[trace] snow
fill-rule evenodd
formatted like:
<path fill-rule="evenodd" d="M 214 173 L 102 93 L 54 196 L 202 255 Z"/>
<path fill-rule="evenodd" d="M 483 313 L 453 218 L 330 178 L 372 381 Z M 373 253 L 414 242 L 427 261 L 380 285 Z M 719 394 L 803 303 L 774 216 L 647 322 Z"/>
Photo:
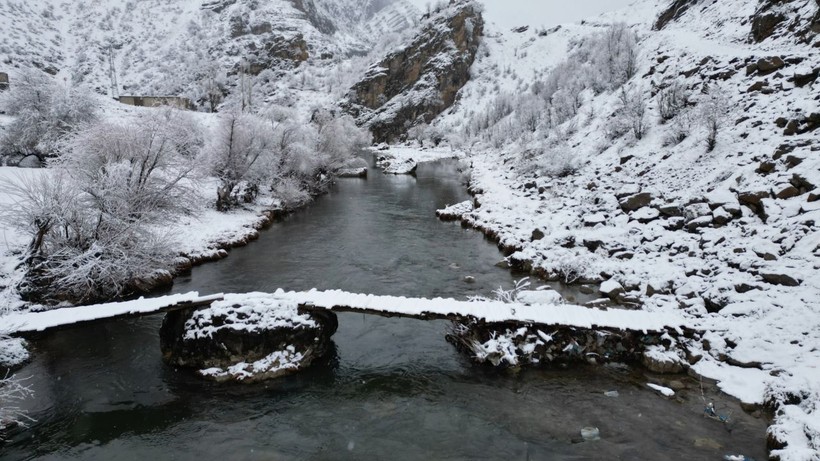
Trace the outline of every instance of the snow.
<path fill-rule="evenodd" d="M 558 299 L 550 291 L 530 292 L 538 295 L 524 295 L 533 303 L 483 300 L 462 301 L 446 298 L 426 299 L 351 293 L 338 290 L 297 292 L 280 290 L 270 294 L 258 293 L 201 296 L 196 292 L 130 301 L 58 309 L 42 312 L 14 313 L 4 317 L 9 332 L 20 333 L 38 331 L 76 323 L 125 315 L 148 314 L 176 304 L 189 302 L 198 303 L 213 301 L 212 307 L 197 311 L 187 335 L 194 337 L 209 337 L 219 328 L 249 328 L 252 324 L 258 327 L 313 325 L 309 317 L 297 314 L 297 305 L 308 305 L 329 310 L 339 307 L 347 307 L 357 310 L 415 317 L 470 317 L 492 323 L 512 321 L 538 324 L 572 326 L 582 328 L 610 328 L 635 331 L 656 332 L 688 326 L 682 316 L 672 313 L 655 313 L 615 309 L 603 310 L 561 303 L 538 303 L 550 299 Z M 227 316 L 229 322 L 223 327 L 214 327 L 212 321 L 215 316 Z"/>
<path fill-rule="evenodd" d="M 224 369 L 216 367 L 200 370 L 199 373 L 204 376 L 214 378 L 219 380 L 229 378 L 241 381 L 257 376 L 264 373 L 275 373 L 279 371 L 289 370 L 298 368 L 304 357 L 302 353 L 295 351 L 294 346 L 290 345 L 280 351 L 276 351 L 269 355 L 257 361 L 249 363 L 245 362 L 240 362 Z"/>
<path fill-rule="evenodd" d="M 157 312 L 166 307 L 182 303 L 198 303 L 220 299 L 224 296 L 220 294 L 205 296 L 199 296 L 199 292 L 188 292 L 190 293 L 172 295 L 154 298 L 140 298 L 136 300 L 75 307 L 62 308 L 39 312 L 15 312 L 2 317 L 4 331 L 8 333 L 21 333 L 42 331 L 52 328 L 118 316 L 146 314 Z"/>
<path fill-rule="evenodd" d="M 675 394 L 674 390 L 670 389 L 670 388 L 655 384 L 651 383 L 647 383 L 647 386 L 663 395 L 667 397 L 671 397 L 675 395 Z"/>
<path fill-rule="evenodd" d="M 264 293 L 249 293 L 240 295 L 234 294 L 224 295 L 223 299 L 217 300 L 207 308 L 196 311 L 186 323 L 185 328 L 185 339 L 212 338 L 214 334 L 221 330 L 226 329 L 250 332 L 271 330 L 279 328 L 290 329 L 304 327 L 317 327 L 316 323 L 307 315 L 301 315 L 297 313 L 298 304 L 288 300 L 281 300 Z"/>
<path fill-rule="evenodd" d="M 29 359 L 29 353 L 26 347 L 27 345 L 26 341 L 21 338 L 15 338 L 0 336 L 0 367 L 13 367 L 21 364 L 25 362 Z"/>

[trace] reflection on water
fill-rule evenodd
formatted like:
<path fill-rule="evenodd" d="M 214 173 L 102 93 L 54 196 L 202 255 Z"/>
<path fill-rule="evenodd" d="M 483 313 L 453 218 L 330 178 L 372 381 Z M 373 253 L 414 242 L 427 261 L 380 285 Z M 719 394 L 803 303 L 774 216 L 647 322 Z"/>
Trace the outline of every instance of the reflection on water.
<path fill-rule="evenodd" d="M 378 318 L 342 313 L 332 356 L 303 373 L 277 381 L 248 386 L 211 384 L 160 362 L 158 333 L 161 317 L 116 321 L 57 332 L 35 343 L 35 360 L 19 374 L 31 375 L 37 398 L 26 403 L 38 422 L 0 448 L 1 459 L 241 459 L 253 460 L 422 459 L 721 459 L 725 453 L 740 453 L 764 460 L 765 422 L 749 416 L 708 387 L 705 392 L 734 413 L 730 427 L 702 417 L 700 385 L 685 377 L 675 377 L 690 388 L 679 394 L 680 401 L 663 399 L 643 386 L 647 378 L 629 370 L 598 367 L 502 372 L 471 364 L 443 340 L 447 323 Z M 493 266 L 502 256 L 477 233 L 433 218 L 434 209 L 467 199 L 459 181 L 444 168 L 423 167 L 418 178 L 385 176 L 372 172 L 369 180 L 345 179 L 326 197 L 264 233 L 259 241 L 233 252 L 226 260 L 196 268 L 190 278 L 179 281 L 174 291 L 235 292 L 254 290 L 332 288 L 381 294 L 464 297 L 471 294 L 486 294 L 500 285 L 511 286 L 514 276 Z M 599 427 L 601 441 L 582 442 L 580 427 Z M 603 396 L 608 390 L 619 390 L 617 399 Z M 462 281 L 465 274 L 476 278 L 474 285 Z"/>

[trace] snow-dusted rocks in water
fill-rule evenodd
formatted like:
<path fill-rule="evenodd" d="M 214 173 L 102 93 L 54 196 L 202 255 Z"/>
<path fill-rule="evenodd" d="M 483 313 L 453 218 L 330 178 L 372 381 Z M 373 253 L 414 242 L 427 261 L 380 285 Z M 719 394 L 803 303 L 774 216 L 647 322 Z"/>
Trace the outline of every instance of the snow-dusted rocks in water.
<path fill-rule="evenodd" d="M 336 316 L 330 312 L 300 314 L 296 302 L 261 293 L 251 293 L 244 295 L 227 295 L 224 300 L 215 302 L 206 309 L 177 311 L 166 314 L 160 334 L 164 361 L 172 364 L 200 370 L 201 376 L 219 381 L 234 380 L 244 382 L 252 382 L 279 377 L 303 369 L 324 355 L 330 348 L 330 336 L 336 331 Z"/>
<path fill-rule="evenodd" d="M 458 203 L 436 211 L 436 216 L 443 220 L 447 221 L 460 220 L 463 215 L 473 210 L 473 200 L 466 200 L 466 201 Z"/>

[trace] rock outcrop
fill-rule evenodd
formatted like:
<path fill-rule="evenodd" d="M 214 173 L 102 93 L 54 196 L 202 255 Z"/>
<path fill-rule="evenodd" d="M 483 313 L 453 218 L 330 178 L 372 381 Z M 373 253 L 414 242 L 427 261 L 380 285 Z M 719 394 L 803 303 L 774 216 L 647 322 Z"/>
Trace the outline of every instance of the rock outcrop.
<path fill-rule="evenodd" d="M 470 79 L 469 70 L 475 59 L 483 32 L 484 25 L 480 6 L 470 0 L 458 0 L 432 15 L 417 37 L 407 47 L 392 53 L 370 69 L 362 81 L 353 86 L 347 100 L 341 104 L 362 124 L 369 127 L 376 142 L 390 142 L 400 139 L 413 126 L 431 121 L 455 102 L 458 92 Z"/>
<path fill-rule="evenodd" d="M 288 375 L 307 367 L 314 361 L 324 356 L 331 347 L 331 336 L 337 328 L 337 319 L 332 312 L 300 314 L 296 304 L 277 300 L 262 294 L 228 295 L 225 300 L 216 302 L 206 309 L 195 310 L 191 309 L 171 312 L 166 315 L 160 333 L 163 358 L 169 364 L 198 370 L 204 378 L 220 381 L 254 382 Z"/>

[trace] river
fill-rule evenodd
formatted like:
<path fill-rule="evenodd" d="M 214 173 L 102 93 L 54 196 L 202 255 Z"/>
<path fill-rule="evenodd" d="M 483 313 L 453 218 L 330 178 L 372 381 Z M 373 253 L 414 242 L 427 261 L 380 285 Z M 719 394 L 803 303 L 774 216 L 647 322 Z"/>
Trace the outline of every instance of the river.
<path fill-rule="evenodd" d="M 750 416 L 713 387 L 685 376 L 671 377 L 684 387 L 673 400 L 661 397 L 644 385 L 652 376 L 633 368 L 584 366 L 543 370 L 499 371 L 471 363 L 444 340 L 448 323 L 340 314 L 333 356 L 297 376 L 255 385 L 219 385 L 201 380 L 188 371 L 165 366 L 160 359 L 158 331 L 162 316 L 116 321 L 55 332 L 34 343 L 34 360 L 18 373 L 27 377 L 37 396 L 24 404 L 37 421 L 0 446 L 0 459 L 179 460 L 496 459 L 604 460 L 719 459 L 731 452 L 765 460 L 765 419 Z M 348 291 L 428 297 L 486 295 L 499 286 L 511 287 L 516 277 L 495 265 L 503 256 L 477 232 L 435 219 L 435 209 L 468 199 L 453 162 L 420 166 L 416 177 L 383 175 L 372 170 L 368 179 L 341 179 L 328 195 L 273 226 L 247 247 L 232 250 L 230 258 L 195 268 L 190 276 L 177 279 L 173 292 L 197 290 L 203 293 L 339 288 Z M 715 401 L 720 413 L 731 414 L 729 425 L 703 417 L 704 398 Z M 598 427 L 601 440 L 583 441 L 582 427 Z M 564 289 L 565 296 L 583 301 L 579 293 Z M 604 395 L 606 391 L 617 391 L 617 398 Z"/>

